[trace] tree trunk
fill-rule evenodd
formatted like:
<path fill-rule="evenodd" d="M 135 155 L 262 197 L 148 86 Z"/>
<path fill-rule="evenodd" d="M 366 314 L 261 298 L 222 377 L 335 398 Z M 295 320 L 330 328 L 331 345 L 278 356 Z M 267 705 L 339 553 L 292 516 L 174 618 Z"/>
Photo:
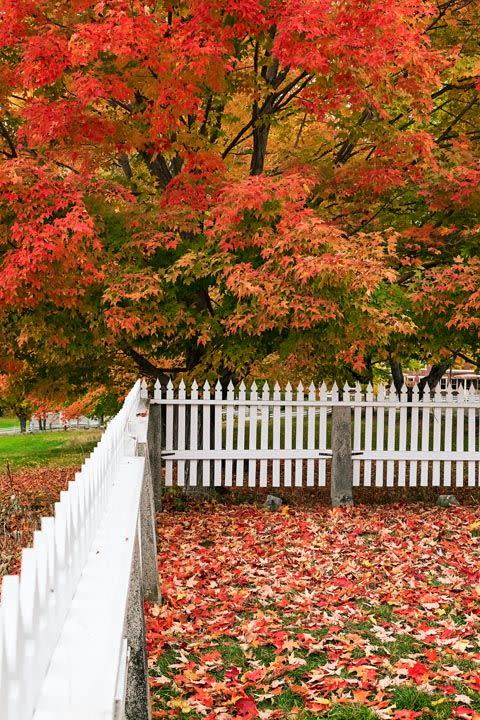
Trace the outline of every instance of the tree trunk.
<path fill-rule="evenodd" d="M 443 362 L 441 363 L 432 365 L 432 366 L 428 375 L 420 380 L 418 384 L 419 393 L 419 397 L 422 398 L 425 392 L 427 384 L 428 384 L 430 390 L 433 390 L 436 386 L 449 367 L 452 362 Z"/>
<path fill-rule="evenodd" d="M 253 131 L 253 149 L 250 170 L 250 175 L 254 176 L 262 173 L 264 169 L 269 132 L 270 128 L 270 124 L 268 120 L 258 120 Z"/>
<path fill-rule="evenodd" d="M 396 360 L 393 357 L 389 356 L 389 362 L 393 381 L 397 394 L 400 398 L 401 391 L 404 383 L 404 376 L 402 367 L 400 363 Z"/>
<path fill-rule="evenodd" d="M 26 426 L 28 418 L 26 414 L 19 412 L 17 415 L 20 425 L 20 430 L 21 434 L 26 432 Z"/>

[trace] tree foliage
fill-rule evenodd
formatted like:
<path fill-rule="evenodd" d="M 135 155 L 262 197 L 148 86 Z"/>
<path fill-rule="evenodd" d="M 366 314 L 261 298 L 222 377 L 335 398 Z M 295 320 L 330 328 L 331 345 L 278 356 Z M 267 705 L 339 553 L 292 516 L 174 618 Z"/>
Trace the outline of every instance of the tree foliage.
<path fill-rule="evenodd" d="M 413 357 L 443 365 L 459 355 L 477 357 L 479 323 L 478 190 L 479 8 L 474 1 L 365 0 L 234 0 L 163 2 L 65 0 L 2 0 L 0 90 L 2 113 L 0 120 L 0 332 L 11 355 L 49 378 L 61 368 L 77 393 L 88 383 L 105 384 L 113 369 L 126 373 L 134 367 L 158 377 L 177 372 L 203 372 L 226 378 L 284 373 L 370 377 L 375 364 L 389 361 L 395 368 Z"/>

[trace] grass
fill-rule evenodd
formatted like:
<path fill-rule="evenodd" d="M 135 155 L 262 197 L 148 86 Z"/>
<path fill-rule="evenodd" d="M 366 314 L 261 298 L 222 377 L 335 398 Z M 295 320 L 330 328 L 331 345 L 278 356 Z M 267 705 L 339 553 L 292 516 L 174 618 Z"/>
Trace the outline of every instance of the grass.
<path fill-rule="evenodd" d="M 0 472 L 6 469 L 7 464 L 14 470 L 25 468 L 50 466 L 57 467 L 67 467 L 81 464 L 85 458 L 93 449 L 99 440 L 101 433 L 96 429 L 90 430 L 80 430 L 56 431 L 45 433 L 4 436 L 0 436 Z"/>
<path fill-rule="evenodd" d="M 301 708 L 303 704 L 302 698 L 297 694 L 293 692 L 290 688 L 288 688 L 276 697 L 276 702 L 275 704 L 277 708 L 287 713 L 291 712 L 295 708 Z"/>
<path fill-rule="evenodd" d="M 321 717 L 325 720 L 378 720 L 378 716 L 367 707 L 361 705 L 355 704 L 348 706 L 336 704 L 327 712 L 321 715 L 306 711 L 300 713 L 294 716 L 297 720 L 317 720 Z"/>
<path fill-rule="evenodd" d="M 430 694 L 413 686 L 404 686 L 397 689 L 394 694 L 394 701 L 395 707 L 399 710 L 410 710 L 424 713 L 427 716 L 433 717 L 437 720 L 445 720 L 450 717 L 452 711 L 453 703 L 448 701 L 448 699 L 439 695 Z"/>
<path fill-rule="evenodd" d="M 374 720 L 377 716 L 370 708 L 360 705 L 353 704 L 348 706 L 338 704 L 333 706 L 327 716 L 331 720 Z"/>
<path fill-rule="evenodd" d="M 2 416 L 1 418 L 0 416 L 0 430 L 3 429 L 9 429 L 18 427 L 19 425 L 18 419 L 14 417 L 6 417 Z"/>

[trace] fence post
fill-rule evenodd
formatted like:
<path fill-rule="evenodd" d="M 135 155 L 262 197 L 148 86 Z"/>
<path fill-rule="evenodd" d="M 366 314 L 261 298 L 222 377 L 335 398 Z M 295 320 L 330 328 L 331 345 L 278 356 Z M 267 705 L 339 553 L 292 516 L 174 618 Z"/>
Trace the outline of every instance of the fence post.
<path fill-rule="evenodd" d="M 332 409 L 332 455 L 331 478 L 331 501 L 333 507 L 353 505 L 353 472 L 351 431 L 352 423 L 352 414 L 350 406 L 334 405 Z"/>
<path fill-rule="evenodd" d="M 137 528 L 133 558 L 128 599 L 126 625 L 129 654 L 127 672 L 125 702 L 125 720 L 151 720 L 151 708 L 148 677 L 148 663 L 146 649 L 144 606 L 144 600 L 142 584 L 139 539 L 139 532 Z"/>
<path fill-rule="evenodd" d="M 150 402 L 148 418 L 147 442 L 149 461 L 152 479 L 154 502 L 156 512 L 161 511 L 162 507 L 161 471 L 162 461 L 161 455 L 162 451 L 162 405 L 154 400 Z"/>
<path fill-rule="evenodd" d="M 160 601 L 160 595 L 158 576 L 156 532 L 155 512 L 152 482 L 152 475 L 150 465 L 148 447 L 146 443 L 137 443 L 137 455 L 145 458 L 145 466 L 139 512 L 140 522 L 140 550 L 144 599 L 151 601 Z"/>

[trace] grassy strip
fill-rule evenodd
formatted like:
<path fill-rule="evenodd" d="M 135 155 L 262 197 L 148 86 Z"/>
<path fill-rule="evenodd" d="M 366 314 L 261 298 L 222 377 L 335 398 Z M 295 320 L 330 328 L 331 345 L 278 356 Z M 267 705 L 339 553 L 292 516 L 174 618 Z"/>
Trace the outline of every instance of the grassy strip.
<path fill-rule="evenodd" d="M 81 430 L 55 431 L 44 433 L 7 436 L 0 436 L 0 472 L 4 471 L 8 464 L 12 470 L 35 467 L 67 467 L 81 464 L 86 456 L 93 450 L 102 434 L 97 428 L 89 430 Z"/>
<path fill-rule="evenodd" d="M 19 423 L 17 418 L 13 417 L 0 417 L 0 429 L 8 429 L 15 428 L 19 427 Z"/>

